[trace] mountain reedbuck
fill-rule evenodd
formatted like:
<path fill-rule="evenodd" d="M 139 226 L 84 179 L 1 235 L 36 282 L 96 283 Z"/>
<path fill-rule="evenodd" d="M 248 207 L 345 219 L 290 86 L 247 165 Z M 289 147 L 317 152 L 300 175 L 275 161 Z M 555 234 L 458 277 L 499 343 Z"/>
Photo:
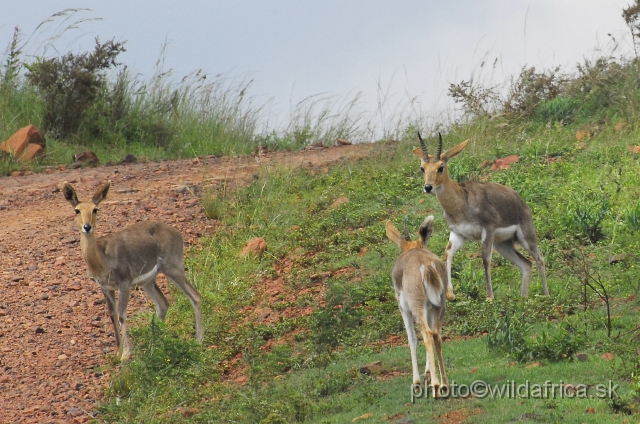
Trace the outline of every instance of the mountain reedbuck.
<path fill-rule="evenodd" d="M 119 356 L 124 361 L 130 357 L 130 346 L 127 334 L 126 311 L 132 287 L 141 287 L 156 305 L 157 314 L 160 319 L 165 318 L 169 303 L 156 284 L 156 275 L 160 272 L 169 278 L 189 299 L 195 311 L 196 340 L 202 341 L 203 335 L 200 294 L 187 280 L 183 264 L 183 240 L 179 231 L 165 223 L 154 221 L 146 221 L 132 225 L 119 232 L 96 239 L 95 229 L 98 205 L 106 198 L 111 182 L 109 181 L 96 191 L 91 200 L 86 202 L 79 201 L 75 191 L 69 183 L 64 182 L 63 193 L 65 197 L 74 207 L 81 236 L 80 244 L 83 258 L 87 266 L 88 276 L 99 284 L 105 297 L 108 310 L 113 325 Z M 116 308 L 115 291 L 118 290 L 118 302 Z"/>
<path fill-rule="evenodd" d="M 405 226 L 405 239 L 403 240 L 397 228 L 389 221 L 386 225 L 386 234 L 389 240 L 396 244 L 402 252 L 392 268 L 392 279 L 395 293 L 408 337 L 411 354 L 414 386 L 421 386 L 421 380 L 417 359 L 417 340 L 414 321 L 417 323 L 425 344 L 427 355 L 425 371 L 425 385 L 431 379 L 434 397 L 438 396 L 440 384 L 448 387 L 448 383 L 441 348 L 442 343 L 441 330 L 445 312 L 445 285 L 446 269 L 444 263 L 434 254 L 427 249 L 427 243 L 432 231 L 433 216 L 428 216 L 419 228 L 420 239 L 412 242 Z M 440 381 L 436 374 L 436 367 L 434 355 L 434 344 L 438 359 L 440 372 Z"/>
<path fill-rule="evenodd" d="M 413 150 L 414 154 L 421 158 L 421 169 L 424 174 L 424 193 L 435 194 L 444 211 L 444 215 L 450 229 L 449 242 L 445 251 L 445 257 L 448 278 L 447 299 L 455 300 L 451 278 L 451 267 L 453 256 L 464 244 L 466 240 L 480 241 L 482 246 L 482 255 L 485 272 L 486 298 L 489 300 L 494 298 L 491 281 L 491 260 L 493 248 L 522 270 L 522 281 L 521 296 L 528 296 L 532 265 L 530 260 L 516 250 L 516 244 L 521 245 L 536 261 L 540 274 L 544 295 L 548 295 L 544 260 L 539 250 L 531 212 L 524 200 L 512 189 L 496 183 L 469 181 L 458 184 L 449 177 L 447 166 L 449 160 L 461 152 L 470 140 L 464 142 L 442 153 L 442 138 L 439 133 L 439 141 L 435 156 L 428 155 L 425 143 L 418 133 L 421 147 Z"/>

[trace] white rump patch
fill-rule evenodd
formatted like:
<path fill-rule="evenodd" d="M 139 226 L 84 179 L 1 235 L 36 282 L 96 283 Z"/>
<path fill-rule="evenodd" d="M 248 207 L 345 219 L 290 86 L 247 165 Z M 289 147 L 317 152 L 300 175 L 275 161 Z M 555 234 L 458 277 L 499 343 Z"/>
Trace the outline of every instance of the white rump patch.
<path fill-rule="evenodd" d="M 131 285 L 136 285 L 140 283 L 140 282 L 144 282 L 146 281 L 157 274 L 158 266 L 157 264 L 153 269 L 148 272 L 144 274 L 140 275 L 132 280 Z"/>
<path fill-rule="evenodd" d="M 442 282 L 438 273 L 436 271 L 436 274 L 440 280 L 440 290 L 436 290 L 436 288 L 428 281 L 427 274 L 427 266 L 423 264 L 419 268 L 422 280 L 423 285 L 425 289 L 429 302 L 436 306 L 436 307 L 440 307 L 442 286 Z"/>

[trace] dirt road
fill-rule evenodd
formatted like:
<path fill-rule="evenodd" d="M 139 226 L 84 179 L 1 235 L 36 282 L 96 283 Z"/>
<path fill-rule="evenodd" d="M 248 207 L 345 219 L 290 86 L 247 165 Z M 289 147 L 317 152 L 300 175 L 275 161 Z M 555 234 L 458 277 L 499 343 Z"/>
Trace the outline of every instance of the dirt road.
<path fill-rule="evenodd" d="M 320 167 L 346 159 L 370 154 L 374 145 L 359 145 L 234 158 L 212 158 L 142 163 L 74 170 L 59 170 L 19 177 L 0 177 L 0 422 L 84 422 L 91 419 L 93 405 L 100 398 L 102 389 L 109 383 L 110 376 L 99 370 L 115 352 L 115 342 L 100 288 L 86 277 L 73 210 L 60 191 L 60 182 L 67 180 L 74 186 L 81 200 L 90 198 L 102 180 L 113 180 L 108 199 L 101 204 L 97 227 L 97 235 L 105 235 L 140 220 L 157 219 L 175 226 L 181 231 L 187 245 L 197 244 L 202 236 L 213 230 L 213 223 L 206 218 L 196 196 L 208 185 L 227 184 L 232 187 L 250 182 L 263 166 Z M 152 307 L 141 291 L 136 291 L 129 305 L 129 313 Z"/>

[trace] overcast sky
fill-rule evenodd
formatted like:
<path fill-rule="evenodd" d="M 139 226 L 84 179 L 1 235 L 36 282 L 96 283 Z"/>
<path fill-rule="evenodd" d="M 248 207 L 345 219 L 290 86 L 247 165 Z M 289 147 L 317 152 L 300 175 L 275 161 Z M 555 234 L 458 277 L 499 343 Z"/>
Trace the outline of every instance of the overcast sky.
<path fill-rule="evenodd" d="M 567 70 L 586 57 L 595 57 L 597 48 L 610 48 L 614 37 L 626 52 L 631 52 L 630 37 L 620 13 L 632 0 L 464 0 L 448 1 L 418 0 L 302 1 L 222 1 L 110 0 L 106 1 L 32 0 L 0 0 L 0 44 L 7 45 L 17 25 L 27 38 L 40 23 L 53 14 L 68 8 L 89 8 L 73 18 L 99 18 L 82 23 L 79 30 L 70 32 L 55 45 L 60 52 L 92 50 L 94 36 L 126 42 L 127 51 L 120 56 L 121 61 L 146 77 L 150 76 L 166 41 L 165 69 L 172 68 L 178 76 L 199 69 L 211 74 L 223 73 L 232 78 L 253 79 L 250 94 L 260 102 L 271 99 L 270 108 L 288 114 L 290 105 L 307 96 L 322 93 L 347 96 L 360 91 L 365 97 L 362 107 L 375 111 L 378 100 L 379 85 L 393 101 L 415 98 L 424 110 L 451 108 L 451 103 L 446 94 L 448 86 L 474 75 L 500 82 L 526 65 L 541 69 L 563 64 Z M 497 59 L 495 72 L 478 71 L 483 59 L 490 65 Z M 56 25 L 66 25 L 59 21 L 47 31 L 54 32 Z M 32 43 L 32 53 L 37 46 L 37 37 Z"/>

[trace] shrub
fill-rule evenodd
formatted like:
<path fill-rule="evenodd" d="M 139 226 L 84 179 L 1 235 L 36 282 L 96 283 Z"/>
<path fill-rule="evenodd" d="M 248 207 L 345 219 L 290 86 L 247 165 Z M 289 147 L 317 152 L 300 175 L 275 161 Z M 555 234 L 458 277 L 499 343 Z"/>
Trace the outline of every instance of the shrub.
<path fill-rule="evenodd" d="M 538 109 L 539 105 L 551 101 L 561 94 L 564 90 L 568 79 L 566 75 L 560 73 L 560 67 L 550 70 L 537 73 L 535 67 L 526 68 L 525 66 L 521 71 L 517 79 L 512 83 L 508 94 L 503 106 L 505 114 L 528 117 L 534 115 Z"/>
<path fill-rule="evenodd" d="M 61 57 L 48 59 L 38 58 L 35 63 L 25 65 L 28 70 L 26 76 L 29 82 L 36 87 L 45 104 L 44 130 L 59 138 L 66 137 L 76 133 L 82 124 L 86 114 L 94 105 L 106 83 L 105 71 L 118 65 L 116 58 L 120 53 L 125 51 L 124 44 L 113 40 L 102 43 L 96 38 L 94 51 L 90 53 L 75 54 L 68 53 Z"/>
<path fill-rule="evenodd" d="M 585 343 L 584 334 L 571 324 L 565 321 L 555 326 L 548 323 L 543 331 L 534 332 L 527 328 L 518 320 L 513 319 L 509 312 L 503 317 L 499 318 L 496 322 L 494 330 L 487 335 L 487 345 L 489 349 L 502 351 L 510 355 L 520 362 L 524 362 L 536 360 L 547 360 L 553 362 L 557 362 L 567 359 L 571 359 Z"/>

